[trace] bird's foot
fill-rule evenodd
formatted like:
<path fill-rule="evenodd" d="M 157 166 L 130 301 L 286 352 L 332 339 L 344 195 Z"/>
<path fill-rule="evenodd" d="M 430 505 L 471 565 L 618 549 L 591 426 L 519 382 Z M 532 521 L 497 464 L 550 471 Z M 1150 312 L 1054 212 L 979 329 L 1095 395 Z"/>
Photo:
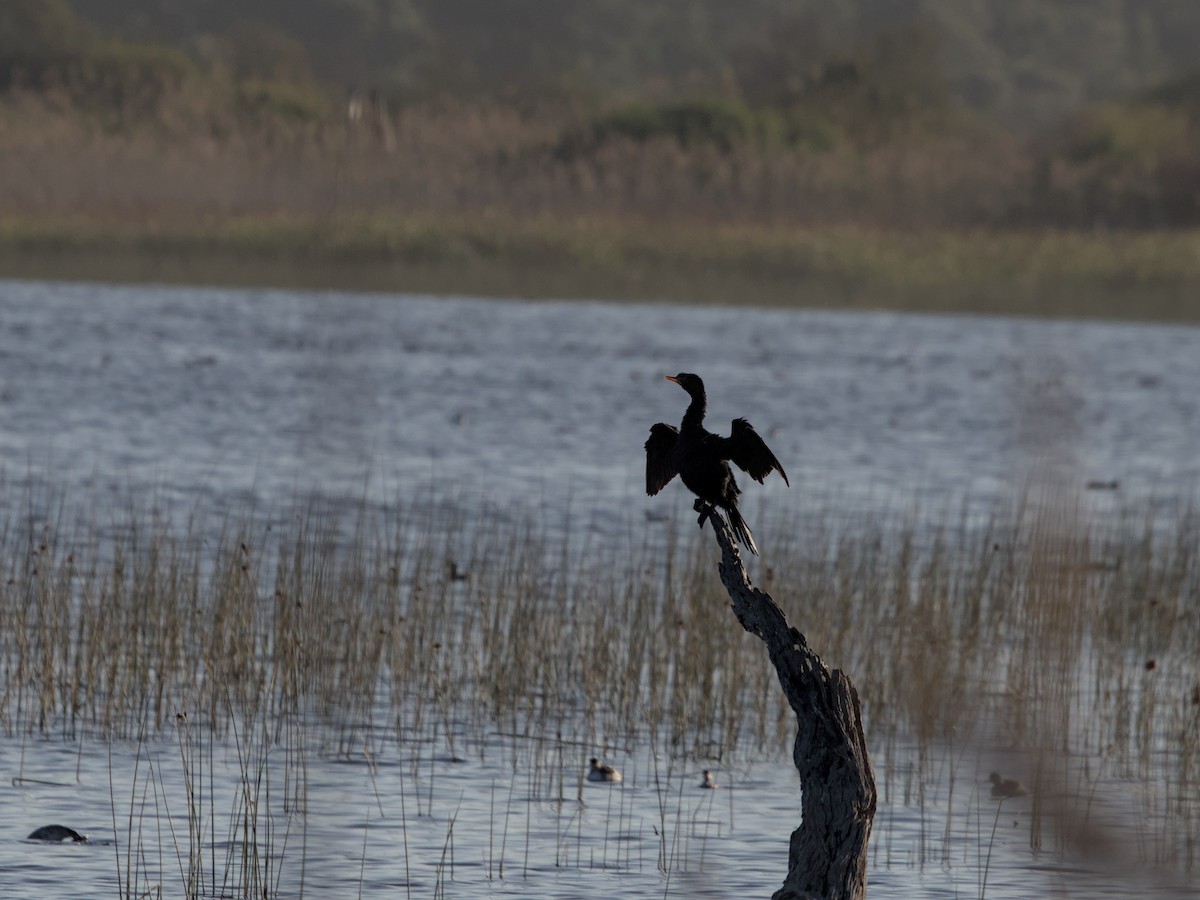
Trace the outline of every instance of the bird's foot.
<path fill-rule="evenodd" d="M 701 499 L 697 499 L 694 503 L 694 510 L 699 513 L 698 521 L 698 526 L 702 528 L 710 515 L 715 511 L 713 505 Z"/>

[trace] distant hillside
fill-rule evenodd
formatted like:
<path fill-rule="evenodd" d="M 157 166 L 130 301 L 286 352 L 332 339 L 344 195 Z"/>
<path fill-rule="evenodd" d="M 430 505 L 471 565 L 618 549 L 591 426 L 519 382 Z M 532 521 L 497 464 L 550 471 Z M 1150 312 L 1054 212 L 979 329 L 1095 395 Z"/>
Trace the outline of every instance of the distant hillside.
<path fill-rule="evenodd" d="M 374 85 L 400 97 L 444 93 L 566 91 L 584 94 L 652 93 L 662 97 L 738 86 L 748 72 L 785 79 L 853 54 L 882 30 L 916 26 L 935 42 L 951 94 L 976 109 L 1017 127 L 1040 126 L 1088 103 L 1119 98 L 1195 64 L 1200 40 L 1200 3 L 1172 0 L 738 0 L 660 0 L 654 4 L 638 0 L 72 0 L 78 14 L 127 38 L 170 40 L 202 58 L 216 56 L 225 64 L 265 68 L 307 66 L 330 87 Z"/>

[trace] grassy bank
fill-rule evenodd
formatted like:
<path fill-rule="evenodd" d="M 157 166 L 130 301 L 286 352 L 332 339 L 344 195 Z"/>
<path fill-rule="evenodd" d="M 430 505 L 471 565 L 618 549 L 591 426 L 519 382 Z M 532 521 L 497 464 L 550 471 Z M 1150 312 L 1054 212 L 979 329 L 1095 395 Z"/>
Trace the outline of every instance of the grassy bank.
<path fill-rule="evenodd" d="M 1114 233 L 1040 230 L 966 231 L 706 224 L 593 218 L 566 220 L 557 217 L 332 215 L 319 220 L 297 216 L 227 218 L 212 223 L 123 223 L 82 218 L 11 218 L 0 223 L 0 277 L 455 293 L 528 297 L 629 299 L 781 307 L 810 307 L 1198 321 L 1200 313 L 1200 233 L 1193 231 Z"/>
<path fill-rule="evenodd" d="M 935 31 L 886 28 L 855 46 L 820 39 L 806 21 L 778 31 L 749 56 L 717 65 L 706 46 L 704 60 L 723 76 L 670 86 L 657 76 L 615 91 L 569 77 L 501 85 L 486 67 L 465 80 L 437 67 L 387 85 L 319 79 L 293 36 L 261 23 L 244 23 L 177 46 L 117 37 L 78 17 L 64 0 L 22 0 L 0 22 L 0 277 L 95 279 L 554 297 L 612 297 L 710 303 L 1194 320 L 1200 277 L 1199 80 L 1187 71 L 1117 101 L 1084 106 L 1033 134 L 1012 131 L 956 96 L 938 58 Z"/>
<path fill-rule="evenodd" d="M 540 297 L 636 299 L 760 306 L 906 310 L 1195 321 L 1200 315 L 1200 229 L 1173 201 L 1194 195 L 1189 179 L 1164 163 L 1175 158 L 1161 147 L 1118 147 L 1121 164 L 1076 148 L 1113 145 L 1100 125 L 1147 133 L 1114 113 L 1070 143 L 1040 149 L 979 122 L 955 119 L 955 126 L 898 128 L 888 139 L 845 136 L 826 147 L 756 137 L 751 107 L 712 102 L 593 111 L 572 107 L 452 102 L 379 109 L 370 122 L 327 112 L 299 117 L 230 100 L 234 85 L 186 79 L 145 110 L 85 102 L 67 89 L 11 90 L 0 96 L 0 277 L 241 285 Z"/>

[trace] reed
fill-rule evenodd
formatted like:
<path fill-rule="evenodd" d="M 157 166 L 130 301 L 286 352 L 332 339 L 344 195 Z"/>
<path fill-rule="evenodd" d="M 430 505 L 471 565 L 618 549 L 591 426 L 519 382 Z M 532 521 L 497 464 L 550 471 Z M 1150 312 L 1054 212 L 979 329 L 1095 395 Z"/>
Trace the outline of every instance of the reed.
<path fill-rule="evenodd" d="M 376 760 L 401 755 L 401 816 L 438 817 L 445 839 L 436 866 L 438 892 L 455 876 L 455 799 L 439 794 L 436 758 L 463 759 L 501 734 L 500 757 L 531 800 L 559 810 L 554 855 L 566 866 L 597 865 L 584 840 L 585 800 L 581 764 L 589 755 L 653 751 L 659 870 L 688 872 L 712 841 L 681 791 L 689 759 L 726 764 L 787 751 L 795 726 L 759 648 L 729 622 L 707 533 L 664 531 L 641 549 L 576 551 L 578 537 L 555 523 L 377 508 L 338 509 L 313 501 L 266 522 L 252 511 L 210 535 L 151 513 L 131 513 L 103 528 L 11 510 L 0 526 L 0 723 L 7 733 L 153 743 L 173 732 L 188 794 L 182 802 L 161 796 L 163 758 L 148 750 L 123 815 L 123 885 L 149 885 L 141 824 L 158 805 L 186 811 L 187 827 L 171 837 L 185 889 L 272 895 L 285 883 L 282 853 L 303 853 L 309 758 L 314 751 L 363 766 L 379 817 L 394 815 Z M 832 511 L 764 524 L 761 581 L 829 662 L 854 674 L 879 769 L 894 792 L 882 800 L 948 810 L 945 825 L 925 828 L 918 858 L 951 859 L 962 840 L 949 819 L 955 804 L 980 802 L 964 752 L 1029 782 L 1028 838 L 1033 847 L 1086 855 L 1100 845 L 1093 807 L 1101 783 L 1128 783 L 1139 798 L 1138 857 L 1145 862 L 1190 870 L 1196 865 L 1200 813 L 1195 794 L 1200 743 L 1200 626 L 1190 605 L 1200 590 L 1200 526 L 1189 511 L 1168 520 L 1140 509 L 1097 522 L 1068 498 L 1048 496 L 979 519 L 845 521 Z M 527 872 L 531 822 L 514 820 L 512 785 L 486 857 L 493 877 L 504 877 L 506 846 L 525 830 Z M 609 795 L 599 866 L 633 866 L 619 838 L 634 813 Z M 228 747 L 238 788 L 216 809 L 214 747 Z M 56 509 L 38 499 L 22 507 Z"/>
<path fill-rule="evenodd" d="M 1196 320 L 1197 235 L 1186 219 L 1174 230 L 1095 229 L 1093 217 L 1074 229 L 1025 209 L 1044 201 L 1036 160 L 1013 139 L 988 131 L 898 139 L 876 147 L 817 152 L 744 146 L 683 146 L 673 139 L 611 141 L 582 158 L 565 158 L 555 151 L 565 111 L 466 106 L 404 108 L 395 121 L 396 146 L 380 146 L 335 117 L 304 124 L 174 121 L 117 130 L 99 128 L 85 117 L 20 93 L 0 98 L 0 273 L 8 277 L 208 283 L 558 297 L 608 297 L 697 302 Z M 1091 204 L 1089 181 L 1066 178 L 1046 204 L 1067 209 Z"/>
<path fill-rule="evenodd" d="M 473 293 L 486 296 L 663 300 L 730 305 L 843 308 L 1190 321 L 1196 320 L 1197 233 L 1068 233 L 1039 229 L 995 229 L 965 232 L 930 229 L 912 232 L 847 225 L 826 228 L 605 216 L 561 218 L 550 215 L 519 217 L 492 210 L 481 214 L 348 214 L 332 222 L 302 214 L 147 220 L 125 223 L 83 216 L 19 218 L 10 213 L 0 223 L 0 273 L 6 277 L 282 286 L 376 291 Z"/>

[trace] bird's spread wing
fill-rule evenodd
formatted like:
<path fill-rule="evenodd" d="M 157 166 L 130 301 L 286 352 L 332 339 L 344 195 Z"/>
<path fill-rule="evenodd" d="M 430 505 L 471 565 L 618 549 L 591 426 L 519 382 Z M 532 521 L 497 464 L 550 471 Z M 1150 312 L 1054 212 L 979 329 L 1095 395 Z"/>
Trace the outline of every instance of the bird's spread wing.
<path fill-rule="evenodd" d="M 664 423 L 657 423 L 651 427 L 650 437 L 644 445 L 647 454 L 646 483 L 647 494 L 652 496 L 656 494 L 678 474 L 673 461 L 673 452 L 678 435 L 677 428 Z"/>
<path fill-rule="evenodd" d="M 732 421 L 731 435 L 727 440 L 726 447 L 728 458 L 757 481 L 761 483 L 772 470 L 777 470 L 790 487 L 790 482 L 782 466 L 769 448 L 746 419 L 740 418 Z"/>

